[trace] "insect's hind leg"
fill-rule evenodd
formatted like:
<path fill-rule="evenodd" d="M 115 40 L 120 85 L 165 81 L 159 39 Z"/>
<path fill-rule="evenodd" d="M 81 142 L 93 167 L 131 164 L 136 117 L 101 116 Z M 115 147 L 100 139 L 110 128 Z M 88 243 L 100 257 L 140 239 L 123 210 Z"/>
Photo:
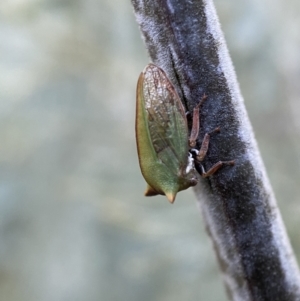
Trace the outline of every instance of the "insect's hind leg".
<path fill-rule="evenodd" d="M 204 94 L 201 99 L 197 106 L 193 109 L 193 114 L 192 127 L 190 136 L 189 141 L 189 146 L 192 148 L 196 146 L 196 139 L 198 138 L 200 123 L 200 118 L 199 114 L 200 110 L 200 107 L 202 104 L 207 98 L 208 97 Z"/>

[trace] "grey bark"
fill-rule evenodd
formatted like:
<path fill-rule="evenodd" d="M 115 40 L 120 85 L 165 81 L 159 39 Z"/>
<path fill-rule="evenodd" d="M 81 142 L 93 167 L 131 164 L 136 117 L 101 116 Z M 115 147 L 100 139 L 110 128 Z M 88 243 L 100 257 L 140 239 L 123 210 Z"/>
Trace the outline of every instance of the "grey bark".
<path fill-rule="evenodd" d="M 152 61 L 165 70 L 180 96 L 187 110 L 191 111 L 205 93 L 208 97 L 200 112 L 201 128 L 198 144 L 200 144 L 204 134 L 219 126 L 222 132 L 212 137 L 208 153 L 204 163 L 207 169 L 220 160 L 235 160 L 235 167 L 226 166 L 208 179 L 203 179 L 195 189 L 199 205 L 203 214 L 207 229 L 212 239 L 229 297 L 233 300 L 269 300 L 275 301 L 300 300 L 300 282 L 299 271 L 271 188 L 259 153 L 238 86 L 234 70 L 231 63 L 212 0 L 196 0 L 192 1 L 174 0 L 132 0 L 135 14 Z"/>

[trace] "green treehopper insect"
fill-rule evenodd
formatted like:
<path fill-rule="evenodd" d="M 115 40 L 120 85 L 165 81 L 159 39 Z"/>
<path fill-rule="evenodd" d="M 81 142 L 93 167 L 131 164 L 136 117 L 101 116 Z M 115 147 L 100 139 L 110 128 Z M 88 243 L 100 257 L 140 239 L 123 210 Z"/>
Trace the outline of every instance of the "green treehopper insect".
<path fill-rule="evenodd" d="M 136 136 L 139 161 L 141 171 L 148 185 L 144 196 L 165 195 L 172 204 L 174 202 L 177 192 L 188 188 L 197 184 L 198 180 L 197 174 L 206 177 L 212 175 L 224 164 L 234 164 L 234 161 L 220 161 L 206 172 L 201 162 L 202 162 L 208 149 L 210 133 L 205 134 L 200 150 L 195 149 L 197 139 L 199 131 L 199 111 L 201 103 L 206 99 L 205 95 L 193 111 L 193 124 L 190 136 L 189 135 L 186 114 L 184 108 L 174 87 L 163 70 L 153 64 L 148 64 L 138 79 L 137 89 L 136 110 Z M 213 132 L 220 131 L 217 127 Z"/>

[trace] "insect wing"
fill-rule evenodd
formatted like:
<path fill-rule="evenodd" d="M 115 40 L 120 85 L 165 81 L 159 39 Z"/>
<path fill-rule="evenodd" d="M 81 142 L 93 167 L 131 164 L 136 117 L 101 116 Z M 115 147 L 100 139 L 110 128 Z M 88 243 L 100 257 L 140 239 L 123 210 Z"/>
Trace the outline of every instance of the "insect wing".
<path fill-rule="evenodd" d="M 186 166 L 188 154 L 188 131 L 185 111 L 178 95 L 174 87 L 171 83 L 163 70 L 153 64 L 149 64 L 144 71 L 143 89 L 145 108 L 147 115 L 149 133 L 153 147 L 157 156 L 171 172 L 175 175 Z"/>

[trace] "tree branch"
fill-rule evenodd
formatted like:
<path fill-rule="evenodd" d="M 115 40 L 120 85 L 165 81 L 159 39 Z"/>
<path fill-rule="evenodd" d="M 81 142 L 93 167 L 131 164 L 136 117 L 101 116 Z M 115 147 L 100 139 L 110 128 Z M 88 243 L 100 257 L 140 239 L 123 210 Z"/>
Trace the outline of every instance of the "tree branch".
<path fill-rule="evenodd" d="M 300 282 L 299 271 L 279 212 L 261 160 L 236 79 L 235 73 L 231 63 L 212 0 L 181 1 L 177 0 L 132 0 L 136 16 L 152 61 L 166 71 L 187 109 L 191 111 L 205 93 L 208 97 L 201 110 L 201 129 L 198 142 L 199 145 L 205 133 L 219 126 L 222 132 L 213 136 L 207 156 L 204 162 L 205 168 L 210 167 L 219 160 L 235 160 L 235 167 L 225 167 L 209 178 L 201 181 L 195 190 L 208 230 L 213 242 L 224 278 L 228 294 L 232 300 L 268 300 L 273 301 L 300 300 Z"/>

